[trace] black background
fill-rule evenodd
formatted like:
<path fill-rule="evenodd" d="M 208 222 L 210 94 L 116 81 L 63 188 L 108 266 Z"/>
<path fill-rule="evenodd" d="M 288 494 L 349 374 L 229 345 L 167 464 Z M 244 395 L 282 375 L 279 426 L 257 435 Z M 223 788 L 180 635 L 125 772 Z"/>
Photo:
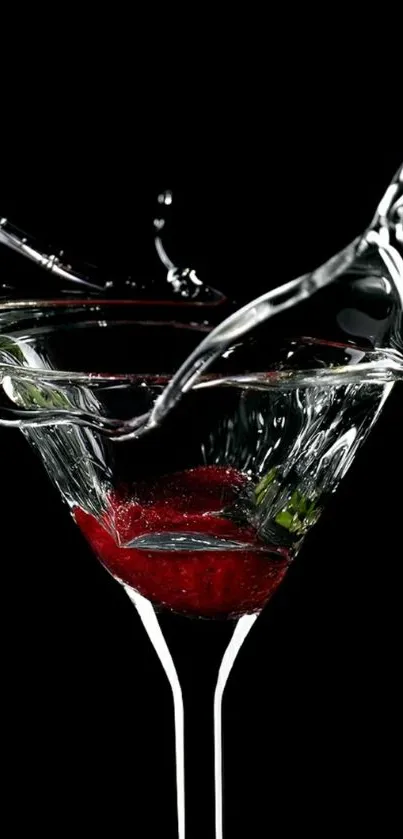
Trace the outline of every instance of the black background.
<path fill-rule="evenodd" d="M 392 396 L 374 432 L 240 654 L 227 692 L 225 729 L 227 837 L 286 836 L 293 826 L 327 835 L 334 828 L 377 826 L 386 835 L 396 795 L 393 762 L 398 759 L 401 559 L 402 391 L 399 385 Z M 110 824 L 112 835 L 175 837 L 173 803 L 173 745 L 170 696 L 163 675 L 128 599 L 97 563 L 73 525 L 35 457 L 18 431 L 0 431 L 3 594 L 3 760 L 7 776 L 7 799 L 14 823 L 58 835 L 61 825 L 93 832 Z M 205 279 L 241 301 L 319 264 L 364 228 L 400 160 L 385 136 L 383 144 L 350 126 L 334 135 L 328 126 L 320 132 L 307 120 L 276 136 L 252 127 L 241 137 L 236 125 L 224 135 L 202 119 L 196 130 L 180 124 L 179 142 L 168 149 L 164 139 L 138 143 L 135 132 L 117 131 L 107 140 L 81 130 L 62 144 L 49 131 L 36 154 L 20 154 L 4 186 L 0 212 L 27 229 L 65 245 L 98 264 L 118 263 L 135 275 L 151 258 L 150 219 L 156 189 L 172 188 L 177 198 L 181 249 Z M 190 839 L 209 838 L 195 827 Z M 200 777 L 210 769 L 200 755 Z"/>

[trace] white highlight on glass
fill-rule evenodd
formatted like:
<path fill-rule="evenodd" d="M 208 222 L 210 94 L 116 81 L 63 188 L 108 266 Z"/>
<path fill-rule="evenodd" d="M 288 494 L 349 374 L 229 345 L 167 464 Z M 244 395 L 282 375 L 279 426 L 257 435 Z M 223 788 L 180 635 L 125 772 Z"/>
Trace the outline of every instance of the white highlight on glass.
<path fill-rule="evenodd" d="M 152 604 L 145 598 L 129 587 L 123 586 L 126 592 L 137 611 L 153 646 L 159 658 L 169 682 L 172 691 L 174 708 L 176 770 L 177 800 L 178 833 L 178 839 L 185 839 L 185 782 L 184 759 L 184 709 L 182 692 L 175 666 Z"/>
<path fill-rule="evenodd" d="M 223 775 L 222 756 L 222 706 L 223 694 L 230 674 L 239 651 L 245 639 L 257 618 L 259 614 L 252 614 L 241 617 L 237 623 L 230 642 L 224 654 L 219 671 L 214 698 L 214 736 L 215 758 L 215 823 L 216 839 L 223 839 L 223 790 L 222 779 Z"/>

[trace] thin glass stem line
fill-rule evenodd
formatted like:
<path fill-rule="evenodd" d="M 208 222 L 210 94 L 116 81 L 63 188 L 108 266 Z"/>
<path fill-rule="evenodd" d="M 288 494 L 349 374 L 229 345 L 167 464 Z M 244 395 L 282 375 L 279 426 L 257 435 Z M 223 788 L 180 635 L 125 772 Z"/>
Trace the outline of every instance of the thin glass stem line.
<path fill-rule="evenodd" d="M 124 586 L 125 590 L 136 609 L 165 672 L 171 688 L 173 698 L 174 712 L 176 775 L 178 832 L 178 839 L 185 839 L 185 763 L 184 740 L 184 707 L 182 691 L 175 666 L 152 604 L 145 598 L 129 587 Z"/>
<path fill-rule="evenodd" d="M 258 614 L 244 615 L 238 620 L 229 644 L 225 652 L 220 667 L 214 697 L 214 748 L 215 770 L 215 827 L 216 839 L 223 839 L 223 772 L 222 749 L 222 708 L 223 694 L 230 674 L 239 651 L 245 639 L 257 618 Z"/>

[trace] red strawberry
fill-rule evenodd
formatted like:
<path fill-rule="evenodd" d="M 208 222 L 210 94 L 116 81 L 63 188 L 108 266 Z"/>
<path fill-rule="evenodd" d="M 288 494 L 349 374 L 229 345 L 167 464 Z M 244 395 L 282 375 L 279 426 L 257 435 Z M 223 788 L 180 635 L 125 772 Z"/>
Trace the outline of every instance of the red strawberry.
<path fill-rule="evenodd" d="M 248 483 L 248 478 L 232 468 L 216 467 L 202 467 L 164 477 L 137 486 L 134 498 L 129 500 L 117 494 L 111 497 L 108 515 L 99 520 L 77 507 L 74 513 L 76 521 L 102 562 L 114 576 L 137 590 L 150 600 L 179 612 L 205 617 L 236 615 L 259 610 L 279 585 L 287 569 L 290 559 L 286 551 L 262 545 L 251 528 L 241 526 L 219 512 L 234 502 L 239 492 Z M 152 550 L 124 546 L 137 537 L 162 532 L 204 533 L 239 541 L 251 546 L 241 550 L 176 550 L 170 551 Z M 120 547 L 109 529 L 113 519 L 113 531 L 118 536 Z"/>

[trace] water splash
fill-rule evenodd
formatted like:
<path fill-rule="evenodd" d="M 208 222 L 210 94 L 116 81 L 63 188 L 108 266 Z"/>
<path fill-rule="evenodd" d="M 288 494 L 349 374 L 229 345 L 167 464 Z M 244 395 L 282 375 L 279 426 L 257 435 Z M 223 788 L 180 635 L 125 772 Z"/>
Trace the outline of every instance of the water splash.
<path fill-rule="evenodd" d="M 221 292 L 207 285 L 198 277 L 195 268 L 186 266 L 181 259 L 174 261 L 170 255 L 172 235 L 172 211 L 174 204 L 172 191 L 167 190 L 158 195 L 153 219 L 154 265 L 148 277 L 143 278 L 143 271 L 135 270 L 139 259 L 134 246 L 132 257 L 135 266 L 131 270 L 136 276 L 125 274 L 119 277 L 115 270 L 112 276 L 93 265 L 73 259 L 63 248 L 50 248 L 16 226 L 5 217 L 0 218 L 0 244 L 6 247 L 40 268 L 43 275 L 35 277 L 44 280 L 42 294 L 49 294 L 55 297 L 61 292 L 70 290 L 71 294 L 85 294 L 93 297 L 100 296 L 115 298 L 121 296 L 154 302 L 161 300 L 178 300 L 182 303 L 201 303 L 207 305 L 221 303 L 226 299 Z M 17 289 L 7 284 L 3 287 L 9 295 L 31 293 L 32 280 L 24 288 L 24 271 L 20 271 L 16 281 Z M 104 224 L 108 230 L 108 218 Z"/>
<path fill-rule="evenodd" d="M 262 323 L 277 315 L 295 307 L 344 275 L 362 268 L 362 259 L 369 255 L 368 270 L 373 260 L 371 250 L 375 249 L 376 256 L 381 259 L 393 283 L 400 302 L 400 309 L 394 332 L 395 349 L 402 350 L 403 272 L 403 260 L 397 246 L 403 243 L 403 165 L 387 189 L 378 207 L 371 225 L 363 236 L 357 238 L 338 254 L 315 270 L 260 296 L 233 314 L 211 332 L 181 366 L 155 404 L 148 417 L 137 418 L 133 423 L 133 430 L 137 435 L 159 424 L 178 401 L 200 378 L 206 370 L 229 346 Z"/>
<path fill-rule="evenodd" d="M 161 424 L 167 415 L 190 389 L 205 385 L 202 379 L 210 365 L 231 346 L 264 322 L 282 313 L 296 309 L 323 289 L 333 284 L 350 282 L 352 276 L 367 280 L 372 276 L 381 277 L 389 295 L 395 300 L 395 316 L 386 344 L 382 344 L 383 357 L 378 356 L 364 364 L 326 371 L 276 372 L 265 386 L 269 387 L 280 383 L 289 387 L 306 387 L 320 376 L 322 384 L 332 386 L 337 382 L 358 380 L 391 382 L 402 377 L 403 342 L 402 331 L 403 291 L 403 260 L 401 254 L 403 239 L 403 167 L 401 167 L 382 198 L 370 227 L 343 250 L 314 271 L 266 293 L 233 314 L 207 335 L 180 367 L 148 412 L 124 421 L 87 410 L 81 405 L 58 404 L 48 395 L 53 387 L 53 397 L 59 383 L 73 374 L 51 371 L 40 358 L 37 363 L 31 358 L 24 357 L 25 349 L 19 346 L 17 354 L 1 352 L 0 377 L 5 390 L 12 390 L 15 373 L 20 381 L 24 380 L 47 397 L 31 405 L 23 404 L 22 409 L 5 406 L 0 408 L 0 424 L 22 428 L 71 423 L 99 431 L 106 436 L 122 440 L 140 436 Z M 159 195 L 160 213 L 154 220 L 156 250 L 168 273 L 172 287 L 185 288 L 180 284 L 197 281 L 188 273 L 178 272 L 168 253 L 161 237 L 172 202 L 171 192 Z M 85 386 L 87 377 L 74 374 L 74 378 Z"/>

